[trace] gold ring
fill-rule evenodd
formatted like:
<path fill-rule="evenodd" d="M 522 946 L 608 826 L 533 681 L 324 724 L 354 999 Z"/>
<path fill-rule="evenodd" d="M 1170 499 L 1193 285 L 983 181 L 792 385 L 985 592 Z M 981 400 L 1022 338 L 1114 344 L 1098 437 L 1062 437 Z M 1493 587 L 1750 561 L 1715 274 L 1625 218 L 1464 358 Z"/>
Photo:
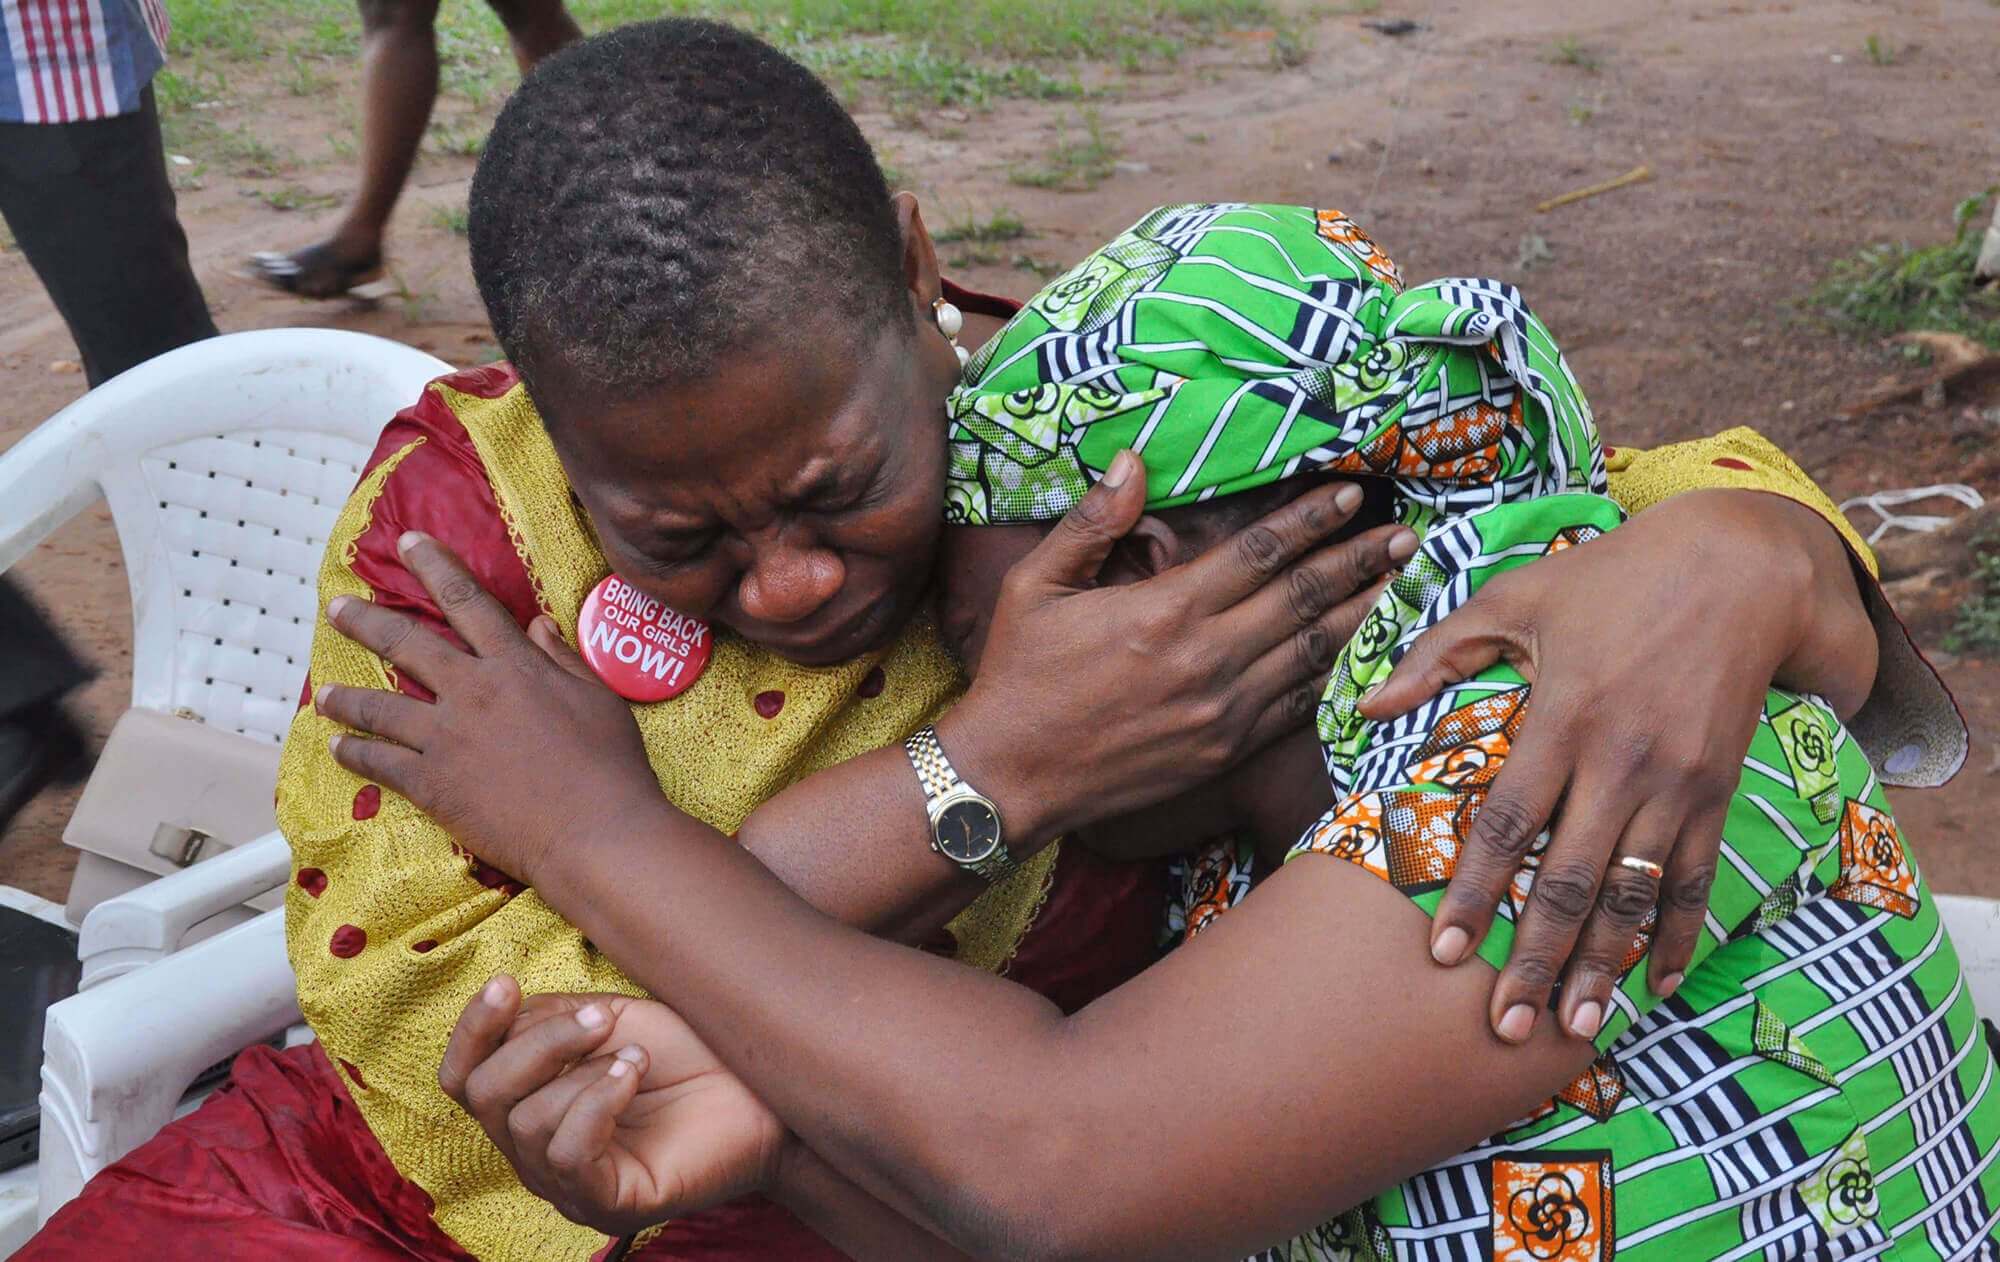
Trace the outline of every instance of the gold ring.
<path fill-rule="evenodd" d="M 1661 864 L 1634 856 L 1622 856 L 1617 860 L 1621 866 L 1643 873 L 1656 880 L 1660 879 L 1663 875 L 1664 869 Z"/>

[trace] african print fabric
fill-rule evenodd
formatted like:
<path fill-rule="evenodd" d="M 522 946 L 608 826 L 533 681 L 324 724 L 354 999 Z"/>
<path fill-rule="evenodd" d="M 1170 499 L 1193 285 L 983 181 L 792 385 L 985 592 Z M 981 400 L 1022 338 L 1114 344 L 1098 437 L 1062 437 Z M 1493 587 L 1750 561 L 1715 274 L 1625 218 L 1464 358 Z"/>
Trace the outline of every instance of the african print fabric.
<path fill-rule="evenodd" d="M 1314 469 L 1396 477 L 1410 506 L 1451 513 L 1560 490 L 1603 490 L 1604 466 L 1587 406 L 1549 335 L 1511 284 L 1458 278 L 1404 290 L 1395 266 L 1343 214 L 1286 206 L 1188 205 L 1156 210 L 1043 290 L 973 358 L 947 406 L 952 426 L 947 518 L 965 524 L 1051 520 L 1073 506 L 1123 446 L 1137 449 L 1147 465 L 1150 507 L 1167 507 L 1238 492 Z"/>
<path fill-rule="evenodd" d="M 1864 753 L 1821 700 L 1771 691 L 1725 823 L 1723 851 L 1696 960 L 1675 996 L 1662 1002 L 1645 985 L 1646 927 L 1627 955 L 1594 1065 L 1531 1117 L 1267 1257 L 1288 1262 L 1389 1257 L 1556 1262 L 1867 1257 L 1913 1259 L 1990 1257 L 2000 1214 L 2000 1100 L 1993 1092 L 1994 1069 L 1949 939 Z M 1383 675 L 1412 640 L 1494 576 L 1617 526 L 1619 510 L 1599 497 L 1563 494 L 1439 522 L 1349 648 L 1320 720 L 1340 798 L 1293 852 L 1327 854 L 1364 866 L 1434 912 L 1470 823 L 1508 753 L 1529 701 L 1529 686 L 1511 669 L 1497 666 L 1390 724 L 1363 723 L 1353 711 L 1354 691 Z M 1503 964 L 1548 836 L 1532 847 L 1479 953 Z"/>
<path fill-rule="evenodd" d="M 1467 831 L 1518 732 L 1531 692 L 1520 674 L 1497 666 L 1392 723 L 1363 722 L 1354 705 L 1416 639 L 1495 576 L 1618 526 L 1588 408 L 1549 336 L 1509 285 L 1456 279 L 1404 291 L 1395 266 L 1345 216 L 1284 206 L 1187 206 L 1159 210 L 1050 286 L 974 360 L 949 409 L 954 423 L 950 512 L 960 522 L 1048 520 L 1072 505 L 1124 445 L 1146 457 L 1152 507 L 1232 493 L 1313 468 L 1395 479 L 1400 514 L 1424 539 L 1340 657 L 1317 719 L 1337 804 L 1293 850 L 1359 863 L 1434 912 Z M 1397 1258 L 1555 1262 L 1876 1257 L 1907 1260 L 1991 1256 L 2000 1213 L 2000 1097 L 1955 954 L 1866 756 L 1822 700 L 1771 691 L 1725 824 L 1722 859 L 1696 961 L 1671 1000 L 1650 994 L 1643 969 L 1650 923 L 1628 953 L 1594 1064 L 1528 1119 L 1264 1257 L 1276 1262 Z M 1183 865 L 1179 932 L 1196 933 L 1248 890 L 1247 855 L 1224 848 Z M 1502 964 L 1548 838 L 1533 846 L 1479 953 Z"/>

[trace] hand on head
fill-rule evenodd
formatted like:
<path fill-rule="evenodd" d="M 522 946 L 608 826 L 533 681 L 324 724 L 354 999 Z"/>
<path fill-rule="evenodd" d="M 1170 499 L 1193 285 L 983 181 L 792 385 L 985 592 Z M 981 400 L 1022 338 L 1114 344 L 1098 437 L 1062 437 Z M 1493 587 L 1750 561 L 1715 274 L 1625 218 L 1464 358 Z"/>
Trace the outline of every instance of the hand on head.
<path fill-rule="evenodd" d="M 979 654 L 978 676 L 963 702 L 939 723 L 940 737 L 969 781 L 995 785 L 1011 831 L 1050 835 L 1142 806 L 1211 779 L 1280 735 L 1308 725 L 1334 658 L 1376 597 L 1375 581 L 1414 551 L 1415 535 L 1391 525 L 1328 545 L 1352 518 L 1363 497 L 1355 486 L 1316 486 L 1193 559 L 1126 586 L 1099 586 L 1107 561 L 1142 518 L 1146 494 L 1143 467 L 1134 453 L 1124 452 L 1091 491 L 1005 574 Z"/>

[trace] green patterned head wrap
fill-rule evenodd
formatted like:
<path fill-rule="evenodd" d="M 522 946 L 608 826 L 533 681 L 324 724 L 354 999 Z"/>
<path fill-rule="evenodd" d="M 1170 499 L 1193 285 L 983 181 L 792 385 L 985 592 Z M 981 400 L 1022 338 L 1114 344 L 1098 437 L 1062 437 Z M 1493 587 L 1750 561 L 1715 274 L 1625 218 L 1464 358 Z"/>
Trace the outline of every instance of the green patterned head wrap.
<path fill-rule="evenodd" d="M 1509 284 L 1450 278 L 1405 291 L 1395 264 L 1340 212 L 1276 205 L 1192 204 L 1157 209 L 1045 288 L 970 363 L 947 405 L 951 433 L 947 520 L 971 525 L 1053 520 L 1075 505 L 1122 447 L 1136 448 L 1147 466 L 1149 508 L 1167 507 L 1243 491 L 1314 469 L 1394 478 L 1412 524 L 1519 498 L 1605 488 L 1604 466 L 1587 403 L 1548 333 Z"/>

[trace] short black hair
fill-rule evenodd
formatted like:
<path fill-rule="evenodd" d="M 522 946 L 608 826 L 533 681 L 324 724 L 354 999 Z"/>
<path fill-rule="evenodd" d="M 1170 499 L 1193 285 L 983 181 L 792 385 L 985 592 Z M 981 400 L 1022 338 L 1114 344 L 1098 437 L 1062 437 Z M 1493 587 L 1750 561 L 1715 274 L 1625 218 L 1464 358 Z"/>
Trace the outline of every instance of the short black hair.
<path fill-rule="evenodd" d="M 901 236 L 889 191 L 872 150 L 848 112 L 810 71 L 757 38 L 718 22 L 668 19 L 627 26 L 571 45 L 540 64 L 505 105 L 490 132 L 471 186 L 468 231 L 473 272 L 498 341 L 538 400 L 537 383 L 559 375 L 597 390 L 624 393 L 697 377 L 725 353 L 787 316 L 821 322 L 830 315 L 911 323 L 903 276 Z"/>

